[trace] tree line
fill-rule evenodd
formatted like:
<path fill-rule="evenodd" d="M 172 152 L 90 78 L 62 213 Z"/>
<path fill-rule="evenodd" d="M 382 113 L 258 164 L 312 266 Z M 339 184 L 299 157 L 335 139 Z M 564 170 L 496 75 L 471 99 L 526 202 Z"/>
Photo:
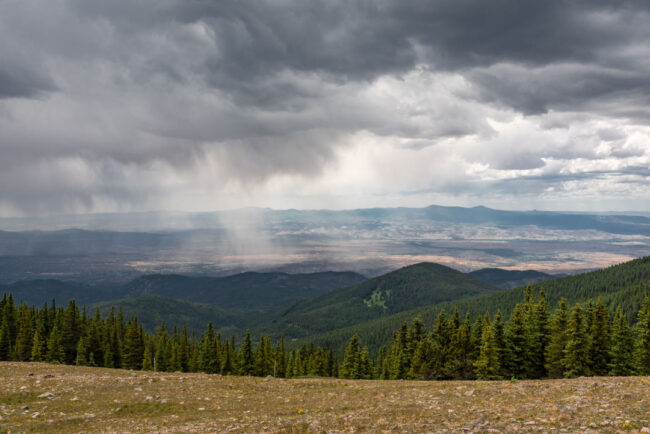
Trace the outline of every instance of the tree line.
<path fill-rule="evenodd" d="M 457 310 L 449 317 L 443 310 L 435 319 L 431 331 L 427 332 L 422 321 L 416 317 L 410 324 L 404 323 L 394 334 L 389 346 L 381 347 L 374 367 L 368 367 L 360 347 L 360 338 L 355 335 L 347 344 L 343 366 L 348 368 L 341 373 L 347 378 L 415 379 L 472 379 L 487 380 L 510 379 L 567 378 L 582 376 L 605 376 L 650 375 L 650 301 L 646 296 L 638 313 L 635 326 L 631 326 L 620 307 L 612 314 L 601 298 L 570 308 L 565 300 L 561 299 L 554 312 L 550 313 L 544 289 L 540 291 L 539 297 L 535 301 L 530 287 L 525 290 L 524 301 L 515 305 L 507 322 L 499 311 L 492 319 L 487 312 L 472 322 L 467 314 L 462 321 Z"/>
<path fill-rule="evenodd" d="M 551 314 L 544 290 L 535 301 L 530 287 L 526 289 L 523 302 L 516 305 L 507 321 L 499 312 L 492 318 L 486 313 L 472 321 L 468 313 L 462 320 L 457 310 L 450 315 L 439 313 L 429 332 L 419 317 L 402 325 L 393 335 L 391 343 L 372 355 L 355 334 L 348 342 L 341 362 L 333 348 L 302 344 L 298 349 L 286 350 L 284 337 L 273 343 L 269 336 L 261 335 L 256 343 L 248 331 L 239 345 L 234 337 L 224 338 L 209 325 L 200 336 L 174 327 L 170 333 L 162 323 L 153 334 L 146 332 L 135 316 L 126 321 L 121 310 L 112 309 L 105 317 L 97 310 L 90 316 L 72 300 L 65 308 L 52 303 L 39 308 L 21 303 L 17 307 L 11 295 L 5 295 L 0 301 L 0 360 L 32 361 L 167 372 L 204 372 L 209 374 L 272 376 L 288 378 L 308 376 L 336 377 L 358 379 L 475 379 L 481 380 L 572 377 L 595 375 L 650 375 L 650 301 L 646 297 L 637 315 L 637 322 L 632 326 L 619 307 L 612 314 L 601 299 L 570 308 L 563 299 Z"/>

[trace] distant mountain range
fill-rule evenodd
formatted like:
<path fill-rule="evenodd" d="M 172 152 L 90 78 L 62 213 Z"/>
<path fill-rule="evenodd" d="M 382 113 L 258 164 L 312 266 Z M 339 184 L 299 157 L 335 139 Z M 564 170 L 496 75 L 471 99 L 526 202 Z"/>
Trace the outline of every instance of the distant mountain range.
<path fill-rule="evenodd" d="M 305 273 L 350 270 L 373 278 L 406 265 L 427 261 L 440 263 L 465 272 L 478 268 L 531 269 L 543 272 L 569 274 L 597 268 L 650 254 L 650 217 L 646 215 L 570 213 L 533 211 L 502 211 L 484 207 L 464 208 L 433 205 L 425 208 L 378 208 L 336 211 L 328 210 L 274 210 L 258 208 L 209 213 L 169 213 L 101 214 L 14 219 L 0 218 L 0 283 L 40 278 L 82 282 L 97 285 L 126 283 L 143 274 L 175 274 L 191 276 L 227 276 L 245 271 Z M 516 277 L 486 281 L 502 286 L 514 286 L 522 277 Z"/>

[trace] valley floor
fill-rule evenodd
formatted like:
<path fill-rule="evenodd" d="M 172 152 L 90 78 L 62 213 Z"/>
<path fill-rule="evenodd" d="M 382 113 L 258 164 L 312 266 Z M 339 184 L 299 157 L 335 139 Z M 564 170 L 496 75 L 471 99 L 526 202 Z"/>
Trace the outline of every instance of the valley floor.
<path fill-rule="evenodd" d="M 159 373 L 28 363 L 4 362 L 0 364 L 0 430 L 8 432 L 209 432 L 355 432 L 360 431 L 387 432 L 549 432 L 617 432 L 621 431 L 650 432 L 650 377 L 581 378 L 570 380 L 475 382 L 360 381 L 328 379 L 292 379 L 211 376 L 203 374 Z"/>

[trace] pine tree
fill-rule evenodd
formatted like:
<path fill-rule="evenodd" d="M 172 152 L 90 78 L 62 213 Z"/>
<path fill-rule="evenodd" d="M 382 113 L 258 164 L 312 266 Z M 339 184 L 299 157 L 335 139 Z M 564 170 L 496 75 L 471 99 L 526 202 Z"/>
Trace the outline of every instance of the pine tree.
<path fill-rule="evenodd" d="M 546 350 L 546 367 L 548 375 L 552 378 L 562 378 L 564 375 L 564 352 L 568 338 L 566 332 L 569 316 L 566 300 L 562 298 L 559 303 L 557 308 L 552 318 L 550 328 L 550 340 Z"/>
<path fill-rule="evenodd" d="M 592 313 L 591 327 L 589 331 L 590 333 L 590 346 L 589 344 L 590 353 L 589 357 L 591 364 L 591 371 L 593 375 L 604 376 L 609 372 L 610 368 L 610 317 L 608 309 L 605 306 L 601 297 L 599 297 Z"/>
<path fill-rule="evenodd" d="M 642 306 L 638 314 L 638 319 L 636 329 L 635 357 L 637 374 L 642 375 L 650 375 L 650 299 L 646 296 L 643 301 Z"/>
<path fill-rule="evenodd" d="M 481 343 L 479 356 L 475 363 L 476 375 L 477 379 L 482 380 L 496 380 L 501 378 L 500 373 L 500 364 L 493 331 L 490 322 L 483 322 L 483 334 Z"/>
<path fill-rule="evenodd" d="M 361 365 L 361 342 L 359 336 L 355 334 L 347 343 L 345 350 L 343 363 L 341 367 L 341 378 L 354 379 L 362 378 Z"/>
<path fill-rule="evenodd" d="M 55 324 L 50 334 L 48 341 L 47 348 L 47 360 L 52 363 L 65 363 L 65 352 L 62 343 L 61 333 L 57 324 Z"/>
<path fill-rule="evenodd" d="M 580 304 L 575 304 L 567 325 L 567 343 L 564 352 L 563 364 L 564 366 L 564 376 L 570 378 L 580 376 L 589 375 L 589 350 L 587 328 L 587 323 Z"/>
<path fill-rule="evenodd" d="M 147 345 L 144 352 L 142 364 L 142 370 L 145 371 L 152 371 L 153 369 L 153 359 L 152 352 L 149 345 Z"/>
<path fill-rule="evenodd" d="M 31 361 L 36 362 L 41 362 L 45 360 L 45 342 L 40 333 L 40 328 L 36 327 L 34 332 L 32 348 L 31 353 Z"/>
<path fill-rule="evenodd" d="M 502 315 L 498 310 L 491 328 L 494 336 L 494 345 L 500 367 L 499 376 L 509 378 L 510 374 L 507 367 L 510 365 L 510 361 L 505 332 L 505 327 Z"/>
<path fill-rule="evenodd" d="M 84 366 L 88 365 L 88 354 L 86 342 L 85 338 L 82 336 L 79 340 L 77 347 L 76 353 L 77 353 L 75 364 L 79 366 Z"/>
<path fill-rule="evenodd" d="M 282 336 L 276 347 L 274 358 L 274 372 L 274 376 L 281 378 L 285 377 L 287 365 L 285 350 L 284 336 Z"/>
<path fill-rule="evenodd" d="M 610 350 L 609 375 L 620 376 L 626 376 L 634 374 L 633 354 L 634 350 L 634 336 L 629 324 L 620 307 L 616 311 L 613 324 L 611 338 L 612 344 Z"/>
<path fill-rule="evenodd" d="M 32 312 L 25 304 L 21 304 L 18 311 L 19 323 L 14 351 L 14 358 L 19 361 L 29 361 L 31 356 L 33 333 L 34 335 Z"/>
<path fill-rule="evenodd" d="M 525 305 L 519 304 L 515 306 L 510 319 L 507 335 L 507 346 L 509 357 L 509 362 L 508 371 L 514 378 L 525 378 L 528 372 L 529 350 L 529 345 L 530 339 L 528 334 L 529 330 L 525 321 L 526 310 Z"/>
<path fill-rule="evenodd" d="M 531 310 L 529 327 L 528 358 L 527 362 L 528 372 L 528 378 L 541 378 L 547 376 L 545 352 L 549 342 L 549 323 L 548 306 L 545 291 L 542 289 L 537 303 L 531 306 Z"/>
<path fill-rule="evenodd" d="M 3 309 L 5 312 L 2 317 L 2 322 L 0 326 L 0 360 L 10 360 L 12 353 L 12 345 L 11 334 L 8 316 L 5 309 Z"/>
<path fill-rule="evenodd" d="M 135 317 L 131 317 L 125 331 L 122 355 L 123 353 L 122 361 L 123 367 L 127 369 L 138 370 L 142 369 L 142 365 L 144 350 L 144 346 L 142 338 L 141 331 L 136 318 Z"/>
<path fill-rule="evenodd" d="M 253 375 L 255 369 L 250 330 L 247 330 L 243 343 L 240 349 L 240 353 L 239 358 L 240 362 L 239 369 L 239 375 Z"/>

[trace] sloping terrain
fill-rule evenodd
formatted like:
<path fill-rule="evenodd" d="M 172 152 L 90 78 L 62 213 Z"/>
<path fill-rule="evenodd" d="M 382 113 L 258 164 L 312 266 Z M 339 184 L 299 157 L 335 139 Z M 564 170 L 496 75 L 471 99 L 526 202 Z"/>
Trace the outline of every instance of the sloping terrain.
<path fill-rule="evenodd" d="M 126 319 L 134 315 L 147 331 L 152 332 L 164 322 L 170 332 L 174 326 L 180 329 L 186 326 L 189 332 L 203 333 L 210 321 L 216 330 L 223 332 L 238 332 L 243 322 L 242 317 L 225 309 L 205 304 L 193 303 L 156 295 L 142 295 L 127 298 L 97 303 L 90 306 L 90 310 L 94 311 L 97 307 L 104 316 L 114 307 L 116 311 L 121 308 Z"/>
<path fill-rule="evenodd" d="M 299 301 L 287 309 L 266 317 L 260 331 L 275 335 L 282 334 L 288 337 L 301 337 L 349 326 L 367 321 L 420 307 L 496 291 L 499 289 L 455 270 L 435 263 L 420 263 L 397 270 L 393 272 L 318 296 Z"/>
<path fill-rule="evenodd" d="M 267 273 L 247 272 L 225 277 L 192 277 L 177 275 L 148 275 L 137 278 L 125 286 L 126 293 L 134 295 L 154 294 L 192 302 L 203 303 L 237 311 L 264 311 L 305 298 L 321 294 L 365 280 L 362 275 L 351 272 L 326 272 L 303 274 L 291 274 L 276 272 Z"/>
<path fill-rule="evenodd" d="M 511 289 L 516 287 L 529 285 L 556 278 L 556 276 L 534 270 L 508 270 L 496 268 L 485 268 L 470 272 L 469 275 L 481 281 L 485 282 L 503 289 Z"/>
<path fill-rule="evenodd" d="M 446 381 L 442 382 L 305 379 L 284 380 L 271 378 L 235 377 L 201 374 L 143 372 L 32 363 L 1 362 L 0 370 L 0 427 L 9 432 L 349 432 L 628 432 L 650 432 L 650 377 L 618 377 L 512 382 Z"/>
<path fill-rule="evenodd" d="M 608 306 L 621 306 L 628 319 L 633 320 L 645 296 L 650 296 L 650 256 L 591 272 L 547 281 L 532 285 L 534 297 L 543 288 L 547 295 L 547 300 L 553 310 L 561 298 L 567 299 L 569 305 L 601 297 Z M 350 337 L 356 333 L 373 349 L 388 343 L 393 332 L 404 322 L 419 316 L 428 324 L 432 323 L 436 316 L 443 310 L 450 313 L 457 309 L 461 315 L 468 313 L 473 317 L 489 312 L 493 315 L 500 310 L 507 318 L 515 305 L 524 299 L 525 288 L 520 287 L 509 290 L 502 290 L 482 295 L 434 304 L 413 309 L 324 333 L 318 336 L 312 336 L 308 339 L 316 344 L 331 345 L 336 348 L 341 348 Z"/>

